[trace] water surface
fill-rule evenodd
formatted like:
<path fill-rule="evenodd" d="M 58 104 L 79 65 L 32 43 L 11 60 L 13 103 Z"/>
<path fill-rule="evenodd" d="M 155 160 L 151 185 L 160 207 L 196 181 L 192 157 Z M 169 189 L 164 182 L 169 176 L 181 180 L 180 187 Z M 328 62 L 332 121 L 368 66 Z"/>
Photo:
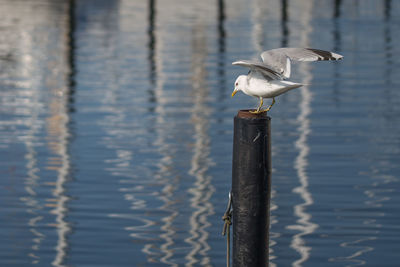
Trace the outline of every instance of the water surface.
<path fill-rule="evenodd" d="M 314 47 L 344 54 L 344 61 L 331 63 L 295 64 L 292 79 L 308 85 L 279 97 L 271 112 L 273 163 L 270 266 L 398 266 L 399 256 L 400 184 L 400 85 L 395 74 L 399 72 L 400 4 L 396 1 L 305 1 L 247 1 L 229 0 L 188 2 L 183 0 L 163 1 L 93 1 L 22 1 L 0 0 L 0 202 L 0 266 L 225 266 L 225 241 L 221 234 L 223 213 L 230 188 L 233 117 L 238 109 L 255 107 L 258 101 L 239 93 L 232 100 L 230 96 L 236 76 L 247 71 L 230 63 L 238 59 L 255 59 L 264 50 L 284 46 Z"/>

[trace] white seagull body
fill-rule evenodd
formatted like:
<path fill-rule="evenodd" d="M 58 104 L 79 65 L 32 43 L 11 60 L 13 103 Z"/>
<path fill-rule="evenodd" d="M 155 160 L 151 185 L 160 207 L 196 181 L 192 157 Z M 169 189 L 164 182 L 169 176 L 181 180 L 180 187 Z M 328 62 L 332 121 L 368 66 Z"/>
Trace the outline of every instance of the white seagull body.
<path fill-rule="evenodd" d="M 279 48 L 265 51 L 261 54 L 262 62 L 256 61 L 242 60 L 233 62 L 232 64 L 250 68 L 248 75 L 240 75 L 235 82 L 235 88 L 231 95 L 234 96 L 239 90 L 246 94 L 260 99 L 260 104 L 258 108 L 254 113 L 259 113 L 269 111 L 275 101 L 274 97 L 278 96 L 288 91 L 302 86 L 302 84 L 284 80 L 289 78 L 291 73 L 291 60 L 302 61 L 315 61 L 338 60 L 342 59 L 344 57 L 332 52 L 309 48 Z M 265 110 L 261 110 L 263 102 L 263 98 L 272 98 L 273 100 L 272 104 Z"/>

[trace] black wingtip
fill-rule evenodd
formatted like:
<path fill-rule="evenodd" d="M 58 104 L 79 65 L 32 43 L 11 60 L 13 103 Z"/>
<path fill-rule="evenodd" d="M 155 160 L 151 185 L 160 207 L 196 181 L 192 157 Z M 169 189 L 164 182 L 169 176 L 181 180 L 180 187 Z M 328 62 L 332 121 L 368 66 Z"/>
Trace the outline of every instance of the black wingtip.
<path fill-rule="evenodd" d="M 307 50 L 311 51 L 319 56 L 319 61 L 327 60 L 332 61 L 336 60 L 340 60 L 344 57 L 342 55 L 332 52 L 316 49 L 311 48 L 307 48 Z"/>

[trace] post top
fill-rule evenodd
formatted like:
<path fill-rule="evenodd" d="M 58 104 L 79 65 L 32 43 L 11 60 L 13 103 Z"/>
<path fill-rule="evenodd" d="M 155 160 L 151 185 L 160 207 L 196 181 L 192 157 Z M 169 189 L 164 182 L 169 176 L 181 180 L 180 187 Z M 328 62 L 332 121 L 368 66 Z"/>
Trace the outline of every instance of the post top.
<path fill-rule="evenodd" d="M 248 110 L 239 110 L 237 114 L 237 117 L 240 118 L 250 118 L 259 119 L 270 118 L 267 116 L 267 112 L 263 112 L 258 114 L 251 113 L 250 111 L 255 111 L 255 109 L 252 109 Z"/>

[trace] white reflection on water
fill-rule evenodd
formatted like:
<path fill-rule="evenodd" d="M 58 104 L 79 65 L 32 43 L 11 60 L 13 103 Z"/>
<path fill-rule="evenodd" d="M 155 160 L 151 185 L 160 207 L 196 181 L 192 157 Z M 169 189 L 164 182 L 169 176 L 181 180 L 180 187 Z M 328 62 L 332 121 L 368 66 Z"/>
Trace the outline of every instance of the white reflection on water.
<path fill-rule="evenodd" d="M 57 233 L 54 266 L 61 266 L 65 258 L 67 245 L 66 236 L 70 229 L 65 219 L 67 210 L 66 204 L 69 199 L 66 195 L 64 186 L 67 179 L 70 164 L 67 152 L 68 138 L 67 87 L 68 68 L 66 31 L 68 26 L 66 17 L 54 16 L 52 6 L 44 4 L 39 13 L 31 16 L 34 3 L 28 3 L 24 6 L 19 3 L 13 3 L 1 7 L 2 26 L 7 25 L 2 31 L 2 37 L 6 37 L 7 42 L 2 43 L 0 54 L 5 52 L 9 68 L 1 69 L 2 84 L 11 87 L 11 91 L 1 90 L 2 114 L 6 114 L 8 118 L 15 116 L 21 118 L 7 124 L 23 131 L 16 130 L 10 137 L 18 139 L 25 144 L 26 150 L 25 156 L 27 173 L 24 183 L 25 194 L 19 198 L 27 206 L 26 211 L 29 215 L 27 227 L 32 235 L 32 245 L 26 250 L 32 264 L 44 264 L 44 259 L 46 248 L 42 247 L 48 233 L 43 225 L 54 226 Z M 47 143 L 49 155 L 45 164 L 41 163 L 43 149 L 37 149 L 42 146 L 41 137 L 43 126 L 47 126 L 47 133 L 44 138 Z M 55 172 L 57 177 L 54 182 L 46 182 L 41 169 L 43 164 L 50 173 Z M 43 184 L 54 186 L 53 199 L 43 199 L 47 194 L 47 190 L 43 190 Z M 55 223 L 47 223 L 45 211 L 49 208 L 55 207 L 49 213 L 55 215 Z M 51 32 L 42 30 L 42 25 L 50 21 L 56 24 Z M 11 144 L 15 142 L 7 139 L 6 143 Z M 44 114 L 49 114 L 44 122 Z M 9 19 L 10 25 L 6 23 Z M 57 24 L 54 19 L 58 20 Z"/>
<path fill-rule="evenodd" d="M 55 266 L 65 266 L 64 262 L 67 254 L 68 244 L 67 236 L 71 229 L 71 228 L 66 220 L 68 209 L 67 204 L 70 198 L 67 194 L 65 188 L 68 178 L 70 167 L 70 162 L 68 152 L 68 140 L 69 134 L 68 127 L 69 117 L 67 111 L 67 89 L 65 87 L 61 89 L 64 93 L 62 97 L 53 97 L 50 103 L 50 115 L 47 119 L 48 139 L 48 146 L 53 151 L 56 156 L 49 159 L 47 168 L 56 172 L 57 176 L 53 191 L 54 199 L 49 199 L 46 201 L 51 202 L 46 206 L 51 206 L 55 208 L 50 212 L 56 216 L 54 227 L 56 227 L 58 236 L 57 241 L 55 258 L 52 264 Z"/>
<path fill-rule="evenodd" d="M 43 209 L 43 208 L 38 199 L 36 189 L 40 181 L 37 155 L 35 144 L 36 137 L 39 131 L 39 127 L 35 127 L 39 119 L 38 109 L 34 108 L 35 104 L 33 104 L 31 110 L 31 117 L 27 119 L 26 125 L 29 129 L 24 140 L 27 152 L 25 156 L 26 161 L 26 166 L 28 170 L 28 175 L 25 182 L 25 189 L 28 196 L 20 198 L 28 207 L 26 211 L 32 216 L 28 222 L 29 228 L 34 237 L 32 241 L 31 251 L 29 255 L 32 259 L 32 264 L 38 264 L 40 261 L 39 253 L 41 244 L 45 236 L 39 229 L 38 224 L 43 220 L 43 216 L 39 214 L 39 210 Z M 33 103 L 35 103 L 39 94 L 36 92 L 33 97 Z"/>
<path fill-rule="evenodd" d="M 193 29 L 192 50 L 192 77 L 191 81 L 192 85 L 192 94 L 193 106 L 191 112 L 191 122 L 194 127 L 194 140 L 193 155 L 191 161 L 191 168 L 188 173 L 196 178 L 195 183 L 187 190 L 193 195 L 190 199 L 190 205 L 193 209 L 189 219 L 190 225 L 190 236 L 184 240 L 190 245 L 191 249 L 185 258 L 188 262 L 184 266 L 192 266 L 198 262 L 203 266 L 210 266 L 210 258 L 208 254 L 210 247 L 207 242 L 209 234 L 207 230 L 211 225 L 207 218 L 214 213 L 213 204 L 209 201 L 215 190 L 212 181 L 211 176 L 207 174 L 207 170 L 212 164 L 212 159 L 209 157 L 210 153 L 210 138 L 208 133 L 211 113 L 211 108 L 207 104 L 207 98 L 209 94 L 209 85 L 204 81 L 208 78 L 205 69 L 205 63 L 208 52 L 206 44 L 205 27 L 200 21 Z"/>
<path fill-rule="evenodd" d="M 72 229 L 66 219 L 69 210 L 67 204 L 70 199 L 66 191 L 66 185 L 68 181 L 70 169 L 70 158 L 68 152 L 69 139 L 70 135 L 68 126 L 69 122 L 68 104 L 69 90 L 67 86 L 69 83 L 68 75 L 72 72 L 68 64 L 69 54 L 74 52 L 65 46 L 68 44 L 68 27 L 69 23 L 68 18 L 62 17 L 64 24 L 61 44 L 63 44 L 62 50 L 64 57 L 61 57 L 60 62 L 49 62 L 49 64 L 54 64 L 54 66 L 47 75 L 46 84 L 50 89 L 49 93 L 50 95 L 48 106 L 48 117 L 46 118 L 47 138 L 47 144 L 50 151 L 55 154 L 48 159 L 46 168 L 56 172 L 56 179 L 54 183 L 53 195 L 55 199 L 47 199 L 47 206 L 55 208 L 50 212 L 56 216 L 54 226 L 57 232 L 57 241 L 55 249 L 56 251 L 54 259 L 52 263 L 53 266 L 66 266 L 65 262 L 69 245 L 67 236 Z"/>
<path fill-rule="evenodd" d="M 176 207 L 179 184 L 174 173 L 176 153 L 174 145 L 170 140 L 171 136 L 175 134 L 175 125 L 170 122 L 166 107 L 176 100 L 168 96 L 165 90 L 166 75 L 163 68 L 164 62 L 164 40 L 169 37 L 168 33 L 158 29 L 158 18 L 159 10 L 157 1 L 148 1 L 147 3 L 133 4 L 129 1 L 120 1 L 119 15 L 121 22 L 121 27 L 130 30 L 132 25 L 141 28 L 144 33 L 147 26 L 148 46 L 136 44 L 135 51 L 141 51 L 148 48 L 147 54 L 149 77 L 148 93 L 150 96 L 149 103 L 138 103 L 142 100 L 133 99 L 138 107 L 145 105 L 154 104 L 154 108 L 149 108 L 151 115 L 148 128 L 142 124 L 134 124 L 135 128 L 127 131 L 120 128 L 127 124 L 126 120 L 130 115 L 129 107 L 121 106 L 118 102 L 118 86 L 109 91 L 106 103 L 108 111 L 113 114 L 108 118 L 108 123 L 104 129 L 108 134 L 107 147 L 116 151 L 116 158 L 106 161 L 114 165 L 109 171 L 121 178 L 120 182 L 122 186 L 119 191 L 124 194 L 125 200 L 129 202 L 132 212 L 123 214 L 109 214 L 109 217 L 129 219 L 130 226 L 124 228 L 132 239 L 144 243 L 141 250 L 146 257 L 146 263 L 160 263 L 170 266 L 179 266 L 171 260 L 174 255 L 174 240 L 176 233 L 176 228 L 173 224 L 179 213 Z M 150 145 L 143 143 L 135 143 L 127 149 L 121 148 L 117 141 L 136 139 L 135 134 L 146 132 L 146 137 L 152 140 Z M 141 154 L 140 149 L 155 152 L 150 163 L 144 162 L 135 162 L 136 156 Z M 137 24 L 134 19 L 139 17 L 144 21 L 148 20 L 148 23 Z M 148 13 L 144 14 L 140 9 L 147 9 Z M 123 16 L 126 11 L 135 12 L 130 14 Z M 139 91 L 143 85 L 135 85 L 141 87 L 133 88 Z M 134 187 L 127 187 L 133 183 Z M 118 130 L 120 135 L 115 136 Z"/>
<path fill-rule="evenodd" d="M 43 219 L 43 216 L 39 212 L 44 208 L 37 196 L 37 188 L 40 182 L 40 178 L 38 174 L 39 170 L 36 147 L 37 143 L 37 136 L 40 130 L 40 115 L 41 107 L 39 97 L 40 96 L 39 87 L 40 82 L 31 71 L 33 70 L 26 66 L 23 73 L 27 80 L 25 84 L 26 88 L 29 92 L 30 99 L 25 102 L 25 106 L 29 111 L 25 115 L 31 114 L 29 115 L 24 123 L 29 130 L 24 135 L 23 139 L 26 147 L 27 152 L 25 156 L 28 175 L 26 179 L 24 188 L 28 196 L 22 197 L 19 199 L 27 205 L 27 212 L 32 216 L 28 222 L 30 232 L 34 235 L 32 241 L 31 252 L 27 255 L 32 258 L 32 263 L 37 265 L 40 261 L 40 254 L 41 244 L 46 235 L 39 229 L 39 225 Z M 32 41 L 32 36 L 28 34 L 23 34 L 24 38 L 22 40 L 24 53 L 30 53 L 33 48 Z M 31 57 L 25 56 L 21 58 L 22 67 L 24 65 L 31 66 Z M 16 98 L 24 98 L 24 93 L 18 91 Z"/>
<path fill-rule="evenodd" d="M 149 41 L 148 46 L 149 52 L 148 57 L 151 74 L 149 80 L 153 97 L 156 104 L 154 109 L 155 117 L 155 123 L 153 131 L 155 131 L 156 135 L 155 143 L 161 158 L 157 164 L 158 169 L 155 174 L 155 178 L 161 186 L 160 193 L 156 197 L 161 200 L 163 204 L 157 208 L 169 214 L 161 218 L 161 224 L 160 228 L 161 232 L 159 236 L 160 240 L 156 243 L 153 242 L 145 244 L 142 251 L 148 256 L 150 262 L 160 262 L 166 265 L 175 267 L 179 265 L 171 261 L 174 254 L 173 246 L 174 244 L 174 237 L 176 233 L 173 223 L 179 212 L 174 206 L 176 199 L 175 193 L 178 189 L 178 182 L 170 179 L 174 177 L 173 172 L 173 160 L 175 152 L 168 140 L 170 132 L 165 126 L 166 125 L 165 118 L 166 114 L 165 105 L 167 105 L 164 89 L 166 78 L 164 71 L 163 48 L 163 39 L 166 33 L 158 29 L 158 16 L 159 9 L 156 1 L 149 1 L 148 13 L 149 22 L 148 29 Z M 152 252 L 158 247 L 161 253 Z"/>
<path fill-rule="evenodd" d="M 260 53 L 265 50 L 263 45 L 264 35 L 263 21 L 263 17 L 267 10 L 265 6 L 265 2 L 264 4 L 259 1 L 260 0 L 254 0 L 256 1 L 252 1 L 253 5 L 252 10 L 253 10 L 251 20 L 252 18 L 252 33 L 253 45 L 256 52 L 255 60 L 260 60 L 259 57 L 260 57 Z"/>
<path fill-rule="evenodd" d="M 300 124 L 298 129 L 299 133 L 299 137 L 294 145 L 300 151 L 294 163 L 300 185 L 292 190 L 299 195 L 303 202 L 294 206 L 294 214 L 298 219 L 295 225 L 288 226 L 288 229 L 300 231 L 292 237 L 291 246 L 294 249 L 300 254 L 300 258 L 293 262 L 291 266 L 302 266 L 310 257 L 311 247 L 307 246 L 303 237 L 312 233 L 319 227 L 311 221 L 312 215 L 307 212 L 307 208 L 314 203 L 311 192 L 309 190 L 309 178 L 307 172 L 309 146 L 307 142 L 308 136 L 311 132 L 310 123 L 311 105 L 312 95 L 307 85 L 299 88 L 300 93 L 299 114 L 296 121 Z M 300 35 L 299 46 L 304 47 L 310 47 L 309 40 L 312 29 L 311 25 L 313 1 L 304 2 L 298 6 L 295 5 L 295 10 L 300 13 L 299 17 L 302 30 Z M 301 64 L 299 68 L 299 74 L 301 75 L 303 84 L 310 84 L 312 77 L 309 64 Z"/>
<path fill-rule="evenodd" d="M 364 238 L 358 239 L 354 241 L 344 242 L 340 244 L 341 247 L 355 249 L 356 251 L 350 255 L 345 257 L 338 257 L 333 259 L 329 259 L 329 261 L 336 262 L 343 262 L 350 263 L 345 265 L 346 266 L 358 266 L 365 265 L 366 261 L 365 260 L 357 259 L 357 257 L 359 257 L 365 253 L 369 252 L 373 250 L 373 247 L 362 245 L 359 243 L 376 240 L 378 238 L 374 237 L 366 237 L 368 238 Z"/>

